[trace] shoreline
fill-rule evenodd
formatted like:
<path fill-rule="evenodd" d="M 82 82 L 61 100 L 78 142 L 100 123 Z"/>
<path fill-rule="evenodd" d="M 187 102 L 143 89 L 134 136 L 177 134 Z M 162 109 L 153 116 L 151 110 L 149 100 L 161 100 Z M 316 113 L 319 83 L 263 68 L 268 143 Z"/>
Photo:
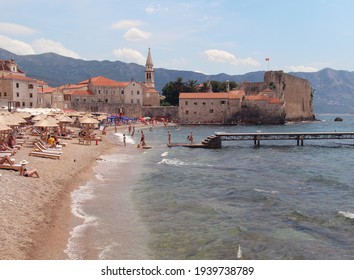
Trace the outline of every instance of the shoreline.
<path fill-rule="evenodd" d="M 63 154 L 60 159 L 51 159 L 29 156 L 29 151 L 33 148 L 24 146 L 12 157 L 17 163 L 24 159 L 29 160 L 29 167 L 37 169 L 41 178 L 32 178 L 20 176 L 17 171 L 4 170 L 0 169 L 0 198 L 0 210 L 3 214 L 0 218 L 0 260 L 63 260 L 68 258 L 65 251 L 76 218 L 71 211 L 71 193 L 91 180 L 95 176 L 94 167 L 98 164 L 97 160 L 102 156 L 108 154 L 113 148 L 124 149 L 123 143 L 114 143 L 112 135 L 116 132 L 114 126 L 107 128 L 107 135 L 103 135 L 97 146 L 94 141 L 91 145 L 79 145 L 78 139 L 62 140 L 68 144 L 63 148 Z M 117 127 L 117 133 L 127 130 L 128 126 L 124 125 Z M 135 125 L 136 129 L 148 129 L 150 125 Z M 135 146 L 128 145 L 131 152 L 135 150 Z"/>
<path fill-rule="evenodd" d="M 43 259 L 57 260 L 68 259 L 64 252 L 70 234 L 73 218 L 71 211 L 71 192 L 90 180 L 93 175 L 93 169 L 101 155 L 107 154 L 114 147 L 118 146 L 107 139 L 107 134 L 96 146 L 94 141 L 90 146 L 78 145 L 78 139 L 64 140 L 68 145 L 63 148 L 63 154 L 60 159 L 51 159 L 29 156 L 29 151 L 33 148 L 24 146 L 12 157 L 17 163 L 26 158 L 30 167 L 38 170 L 40 178 L 19 176 L 18 171 L 0 170 L 0 198 L 0 210 L 2 214 L 0 221 L 0 260 L 34 260 Z M 119 127 L 120 130 L 126 127 Z"/>

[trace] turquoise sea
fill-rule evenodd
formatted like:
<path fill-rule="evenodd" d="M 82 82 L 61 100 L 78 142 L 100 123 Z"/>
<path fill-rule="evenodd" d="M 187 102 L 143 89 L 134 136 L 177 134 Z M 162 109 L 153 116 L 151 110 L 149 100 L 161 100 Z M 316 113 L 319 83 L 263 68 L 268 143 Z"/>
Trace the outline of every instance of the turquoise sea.
<path fill-rule="evenodd" d="M 196 143 L 217 131 L 230 132 L 255 132 L 260 128 L 263 132 L 286 131 L 354 131 L 354 116 L 342 116 L 344 122 L 333 122 L 335 116 L 317 116 L 319 121 L 307 123 L 297 123 L 280 126 L 186 126 L 165 128 L 161 127 L 145 132 L 146 143 L 153 148 L 146 150 L 136 149 L 140 133 L 135 138 L 127 137 L 128 147 L 118 149 L 111 154 L 102 156 L 98 162 L 93 179 L 72 193 L 72 210 L 76 218 L 66 252 L 68 258 L 75 259 L 264 259 L 270 260 L 295 259 L 340 259 L 354 259 L 354 140 L 325 140 L 305 141 L 304 146 L 298 146 L 293 141 L 263 141 L 260 148 L 253 148 L 253 142 L 224 142 L 222 149 L 215 150 L 178 147 L 167 148 L 167 129 L 171 130 L 173 143 L 185 143 L 187 135 L 193 130 Z M 111 138 L 118 146 L 122 145 L 122 133 L 116 133 Z"/>

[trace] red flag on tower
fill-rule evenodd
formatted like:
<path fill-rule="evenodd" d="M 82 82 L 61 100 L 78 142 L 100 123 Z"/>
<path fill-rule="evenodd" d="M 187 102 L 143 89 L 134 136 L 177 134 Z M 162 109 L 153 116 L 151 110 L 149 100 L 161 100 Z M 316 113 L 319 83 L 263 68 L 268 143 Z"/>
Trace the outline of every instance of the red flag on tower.
<path fill-rule="evenodd" d="M 266 59 L 265 57 L 265 61 L 269 61 L 270 60 L 268 56 Z"/>

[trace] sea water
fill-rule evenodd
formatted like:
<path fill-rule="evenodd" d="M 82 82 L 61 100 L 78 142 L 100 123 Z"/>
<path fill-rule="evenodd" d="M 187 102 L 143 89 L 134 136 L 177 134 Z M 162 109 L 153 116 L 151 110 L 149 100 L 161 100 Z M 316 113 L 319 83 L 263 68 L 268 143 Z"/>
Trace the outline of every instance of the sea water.
<path fill-rule="evenodd" d="M 280 126 L 186 126 L 165 128 L 161 127 L 145 131 L 145 139 L 151 150 L 136 149 L 139 138 L 139 130 L 134 139 L 127 135 L 127 148 L 101 157 L 95 170 L 96 177 L 72 193 L 72 210 L 78 220 L 72 231 L 66 252 L 70 259 L 320 259 L 354 259 L 354 140 L 305 140 L 304 146 L 297 146 L 295 141 L 263 141 L 260 148 L 253 148 L 253 141 L 222 142 L 222 149 L 211 150 L 180 147 L 167 148 L 167 129 L 171 132 L 173 143 L 186 143 L 188 134 L 192 131 L 196 143 L 215 132 L 256 132 L 259 128 L 262 132 L 317 131 L 354 131 L 354 116 L 344 116 L 344 122 L 333 122 L 335 116 L 318 116 L 320 121 L 305 123 L 297 123 Z M 122 134 L 116 133 L 111 140 L 122 146 Z"/>

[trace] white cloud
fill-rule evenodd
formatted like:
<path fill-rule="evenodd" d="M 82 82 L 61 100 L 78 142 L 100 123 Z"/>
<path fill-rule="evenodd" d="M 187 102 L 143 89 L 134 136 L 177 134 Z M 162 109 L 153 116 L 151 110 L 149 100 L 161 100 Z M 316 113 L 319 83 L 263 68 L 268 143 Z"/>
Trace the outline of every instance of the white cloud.
<path fill-rule="evenodd" d="M 151 35 L 151 33 L 142 31 L 136 28 L 131 28 L 125 33 L 123 37 L 128 41 L 139 41 L 144 39 L 148 39 Z"/>
<path fill-rule="evenodd" d="M 16 24 L 3 22 L 0 22 L 0 33 L 10 35 L 32 35 L 38 33 L 40 33 L 39 32 L 33 29 L 29 28 L 28 27 Z"/>
<path fill-rule="evenodd" d="M 319 70 L 313 67 L 301 65 L 299 66 L 290 66 L 286 67 L 288 68 L 290 72 L 316 72 Z"/>
<path fill-rule="evenodd" d="M 110 26 L 114 29 L 127 29 L 139 26 L 143 24 L 143 22 L 138 20 L 121 20 L 117 22 L 111 25 L 113 26 Z"/>
<path fill-rule="evenodd" d="M 158 12 L 168 11 L 169 9 L 167 7 L 163 7 L 159 4 L 153 4 L 155 5 L 150 5 L 145 8 L 145 12 L 150 15 L 151 15 Z"/>
<path fill-rule="evenodd" d="M 155 8 L 152 6 L 148 6 L 145 8 L 145 12 L 149 14 L 153 14 L 155 12 Z"/>
<path fill-rule="evenodd" d="M 228 63 L 234 65 L 241 65 L 258 66 L 261 64 L 256 60 L 252 58 L 248 57 L 249 58 L 238 58 L 233 55 L 233 54 L 222 50 L 212 49 L 204 51 L 204 55 L 205 55 L 208 61 L 220 63 Z"/>
<path fill-rule="evenodd" d="M 0 47 L 16 54 L 21 55 L 35 54 L 34 50 L 33 50 L 32 46 L 24 42 L 17 40 L 12 39 L 8 37 L 1 35 L 0 36 Z"/>
<path fill-rule="evenodd" d="M 125 62 L 134 62 L 144 66 L 145 63 L 145 57 L 139 52 L 133 49 L 123 48 L 121 49 L 116 49 L 113 51 L 115 56 L 119 59 Z"/>
<path fill-rule="evenodd" d="M 32 46 L 36 53 L 41 53 L 52 52 L 68 57 L 76 58 L 80 58 L 80 56 L 76 53 L 74 51 L 70 50 L 63 46 L 60 42 L 56 42 L 51 40 L 45 39 L 38 39 L 34 41 L 33 40 Z"/>

